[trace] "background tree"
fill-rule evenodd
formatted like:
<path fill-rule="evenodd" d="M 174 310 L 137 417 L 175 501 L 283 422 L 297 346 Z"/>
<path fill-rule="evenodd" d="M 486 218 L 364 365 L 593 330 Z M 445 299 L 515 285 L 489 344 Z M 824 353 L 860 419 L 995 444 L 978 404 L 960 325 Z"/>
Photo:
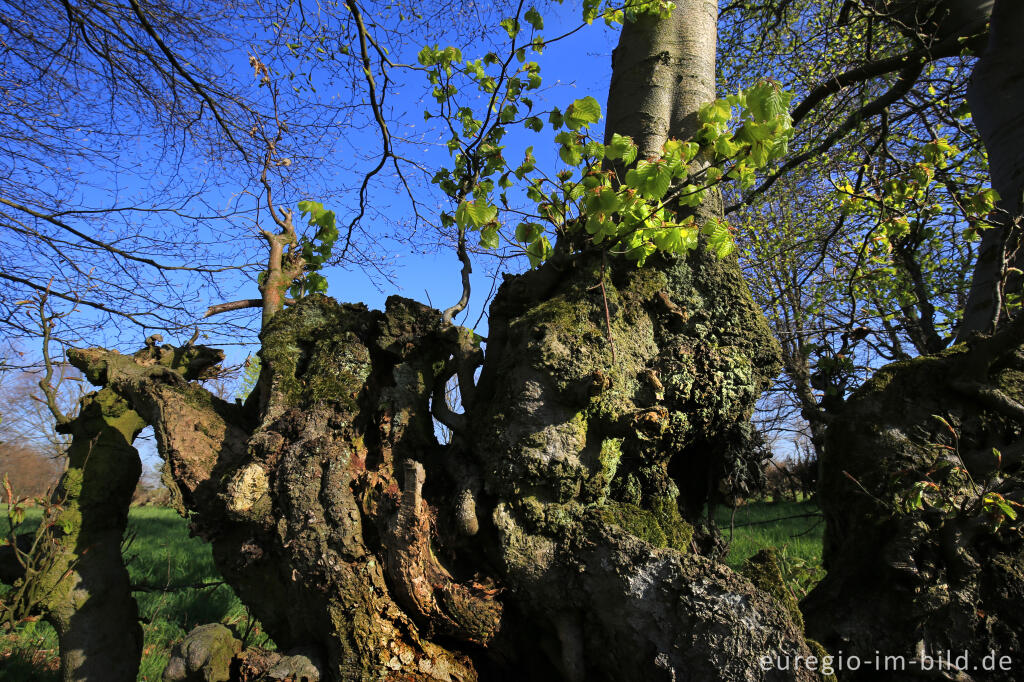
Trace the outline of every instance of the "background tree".
<path fill-rule="evenodd" d="M 974 62 L 959 40 L 910 30 L 906 24 L 889 22 L 877 4 L 764 3 L 726 6 L 721 35 L 727 47 L 719 80 L 730 91 L 750 72 L 771 73 L 796 93 L 794 152 L 766 181 L 744 193 L 745 201 L 732 204 L 755 296 L 772 321 L 783 348 L 785 376 L 777 390 L 788 391 L 790 404 L 808 421 L 817 452 L 822 450 L 825 423 L 846 396 L 883 363 L 940 351 L 953 341 L 965 305 L 978 239 L 994 205 L 981 141 L 969 121 L 967 82 Z M 920 6 L 921 17 L 947 10 Z"/>

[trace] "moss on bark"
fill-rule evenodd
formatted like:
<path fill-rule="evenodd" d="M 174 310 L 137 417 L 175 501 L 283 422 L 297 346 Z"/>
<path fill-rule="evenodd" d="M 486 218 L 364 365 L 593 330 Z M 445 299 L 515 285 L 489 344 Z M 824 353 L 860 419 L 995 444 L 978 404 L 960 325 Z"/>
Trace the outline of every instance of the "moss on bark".
<path fill-rule="evenodd" d="M 58 633 L 63 680 L 99 681 L 104 680 L 122 681 L 135 680 L 142 648 L 142 632 L 138 622 L 137 606 L 129 590 L 128 575 L 120 555 L 131 497 L 141 472 L 141 461 L 131 444 L 146 422 L 111 390 L 105 389 L 82 398 L 78 416 L 62 428 L 74 438 L 68 453 L 68 468 L 55 494 L 54 503 L 38 532 L 48 536 L 39 542 L 43 555 L 39 561 L 41 572 L 32 577 L 35 597 Z"/>
<path fill-rule="evenodd" d="M 609 563 L 589 564 L 586 547 L 603 546 L 604 557 L 631 551 L 633 566 L 669 571 L 654 581 L 674 579 L 660 551 L 691 552 L 694 532 L 691 524 L 705 505 L 718 497 L 733 454 L 744 450 L 743 428 L 757 396 L 777 366 L 777 347 L 733 263 L 699 252 L 679 262 L 653 258 L 644 269 L 596 253 L 564 255 L 530 273 L 506 280 L 492 305 L 487 355 L 477 394 L 488 397 L 467 406 L 476 427 L 472 451 L 479 462 L 485 487 L 480 506 L 493 510 L 487 539 L 513 593 L 532 620 L 547 622 L 561 644 L 549 648 L 549 663 L 568 680 L 616 672 L 631 680 L 646 664 L 623 651 L 643 652 L 646 642 L 679 636 L 686 614 L 644 628 L 615 629 L 624 639 L 611 651 L 575 632 L 571 621 L 589 622 L 606 609 L 621 608 L 620 616 L 653 608 L 641 598 L 611 607 L 597 595 Z M 664 650 L 664 666 L 697 665 L 689 654 Z M 788 645 L 803 650 L 798 627 Z M 740 580 L 742 594 L 751 599 L 754 589 Z M 697 607 L 682 599 L 680 615 Z M 758 608 L 782 608 L 758 598 Z"/>
<path fill-rule="evenodd" d="M 993 353 L 993 339 L 980 338 L 973 346 L 959 345 L 938 355 L 887 365 L 850 397 L 844 409 L 829 426 L 826 454 L 821 463 L 819 498 L 826 518 L 825 556 L 828 575 L 802 603 L 810 634 L 830 650 L 868 657 L 878 650 L 912 659 L 948 650 L 968 653 L 974 662 L 992 651 L 1017 659 L 1024 655 L 1021 614 L 1024 576 L 1019 559 L 1024 546 L 1020 532 L 1007 526 L 993 532 L 991 511 L 986 511 L 980 496 L 989 491 L 1024 503 L 1024 444 L 1022 430 L 1024 391 L 1021 356 L 1014 342 Z M 914 483 L 928 483 L 929 500 L 920 508 L 912 502 Z M 986 679 L 1014 679 L 1014 672 L 994 671 Z M 994 447 L 1003 453 L 1001 463 L 993 454 Z"/>

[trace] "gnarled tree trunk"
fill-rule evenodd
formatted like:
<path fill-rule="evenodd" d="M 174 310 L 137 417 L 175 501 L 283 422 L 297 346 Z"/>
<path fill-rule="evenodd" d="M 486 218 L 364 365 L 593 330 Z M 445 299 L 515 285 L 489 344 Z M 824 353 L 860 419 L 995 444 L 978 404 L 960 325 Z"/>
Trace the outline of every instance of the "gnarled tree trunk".
<path fill-rule="evenodd" d="M 876 653 L 903 658 L 906 667 L 898 679 L 954 679 L 1019 680 L 1017 664 L 1024 656 L 1024 543 L 1019 524 L 1003 514 L 996 499 L 1024 503 L 1024 353 L 1024 318 L 1020 318 L 991 337 L 980 337 L 937 356 L 895 363 L 880 370 L 849 399 L 829 427 L 819 483 L 819 498 L 827 521 L 824 555 L 828 575 L 801 604 L 809 633 L 830 651 L 872 662 Z M 982 668 L 986 656 L 1015 662 L 1009 668 Z M 866 665 L 843 679 L 878 679 Z M 960 660 L 960 670 L 946 662 L 949 651 Z M 914 503 L 919 489 L 929 498 L 924 506 Z"/>
<path fill-rule="evenodd" d="M 766 592 L 697 551 L 714 548 L 715 534 L 698 526 L 706 503 L 740 488 L 759 463 L 749 453 L 749 417 L 755 400 L 777 364 L 777 348 L 736 267 L 699 249 L 685 260 L 654 259 L 643 269 L 598 252 L 573 252 L 562 244 L 556 257 L 535 271 L 506 279 L 493 305 L 485 354 L 468 331 L 442 323 L 439 312 L 394 296 L 383 313 L 314 295 L 273 316 L 263 330 L 259 398 L 246 408 L 225 404 L 169 369 L 182 351 L 165 346 L 128 358 L 94 348 L 71 355 L 91 380 L 118 392 L 155 428 L 158 445 L 195 530 L 212 543 L 218 567 L 282 649 L 314 647 L 334 680 L 611 679 L 815 679 L 815 673 L 763 669 L 760 659 L 811 654 L 792 612 Z M 645 153 L 658 154 L 665 139 L 693 134 L 696 108 L 714 95 L 715 4 L 684 1 L 668 21 L 644 17 L 624 31 L 609 97 L 610 130 L 633 135 Z M 627 125 L 620 103 L 634 102 L 635 85 L 654 96 L 643 108 L 643 126 Z M 454 415 L 444 404 L 440 388 L 454 374 L 459 376 L 465 411 Z M 435 439 L 432 412 L 455 428 L 453 442 L 444 447 Z M 714 216 L 721 203 L 711 202 L 701 210 Z"/>
<path fill-rule="evenodd" d="M 141 472 L 141 461 L 132 443 L 146 423 L 113 390 L 105 389 L 82 398 L 78 415 L 61 429 L 74 437 L 68 453 L 68 467 L 54 496 L 53 504 L 40 527 L 38 575 L 25 577 L 31 581 L 37 602 L 58 633 L 62 675 L 65 682 L 135 681 L 142 649 L 142 630 L 139 624 L 137 605 L 129 590 L 129 579 L 121 554 L 129 504 Z"/>

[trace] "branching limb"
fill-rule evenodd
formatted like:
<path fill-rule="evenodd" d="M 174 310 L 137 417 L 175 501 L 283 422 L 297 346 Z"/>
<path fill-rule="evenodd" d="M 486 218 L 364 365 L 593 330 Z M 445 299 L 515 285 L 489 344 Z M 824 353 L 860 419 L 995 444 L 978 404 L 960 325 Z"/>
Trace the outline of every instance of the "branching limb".
<path fill-rule="evenodd" d="M 293 248 L 298 242 L 292 211 L 276 207 L 273 198 L 273 189 L 268 175 L 269 169 L 280 164 L 277 154 L 277 145 L 282 139 L 284 127 L 278 112 L 276 85 L 271 81 L 269 70 L 255 57 L 250 57 L 250 63 L 256 68 L 256 74 L 270 90 L 276 125 L 276 132 L 273 139 L 262 132 L 265 149 L 260 179 L 264 192 L 268 212 L 279 231 L 275 233 L 261 228 L 259 232 L 266 241 L 269 248 L 267 268 L 259 287 L 262 297 L 262 326 L 266 327 L 269 321 L 285 304 L 285 293 L 292 284 L 303 272 L 306 262 Z"/>
<path fill-rule="evenodd" d="M 888 107 L 910 92 L 922 71 L 924 64 L 919 62 L 907 65 L 901 72 L 899 77 L 886 93 L 851 114 L 831 133 L 811 149 L 790 159 L 758 186 L 745 195 L 741 201 L 726 208 L 725 213 L 731 213 L 748 204 L 757 196 L 767 191 L 784 174 L 810 159 L 827 151 L 840 140 L 855 129 L 863 121 L 881 113 Z"/>
<path fill-rule="evenodd" d="M 462 289 L 462 293 L 458 302 L 444 311 L 442 318 L 443 322 L 447 324 L 451 323 L 454 317 L 465 309 L 468 304 L 471 291 L 470 275 L 472 272 L 472 265 L 467 250 L 465 228 L 460 226 L 458 234 L 458 257 L 462 265 L 461 273 Z"/>
<path fill-rule="evenodd" d="M 432 393 L 431 406 L 432 416 L 455 433 L 465 432 L 467 424 L 465 415 L 454 412 L 448 404 L 445 393 L 446 383 L 457 372 L 455 359 L 450 359 L 439 377 Z"/>
<path fill-rule="evenodd" d="M 47 312 L 47 303 L 49 290 L 40 294 L 37 300 L 37 311 L 42 340 L 41 348 L 45 372 L 43 378 L 37 383 L 45 397 L 44 403 L 54 418 L 58 427 L 69 423 L 71 419 L 60 407 L 57 396 L 57 390 L 64 379 L 63 370 L 55 386 L 53 382 L 54 376 L 54 365 L 50 352 L 51 335 L 57 319 L 65 316 L 71 313 L 60 314 Z"/>
<path fill-rule="evenodd" d="M 367 201 L 367 191 L 369 182 L 385 165 L 389 157 L 393 157 L 390 131 L 386 122 L 378 96 L 376 83 L 371 68 L 372 64 L 369 52 L 368 33 L 358 4 L 353 0 L 345 0 L 345 5 L 350 11 L 356 23 L 359 36 L 360 54 L 371 107 L 375 120 L 380 131 L 383 149 L 378 164 L 364 176 L 359 191 L 359 212 L 350 222 L 347 229 L 345 244 L 341 252 L 342 258 L 346 255 L 351 244 L 354 229 L 365 214 Z"/>
<path fill-rule="evenodd" d="M 207 310 L 203 317 L 206 318 L 215 315 L 232 311 L 250 308 L 262 308 L 264 304 L 263 299 L 244 299 L 235 301 L 212 305 Z M 296 301 L 291 298 L 283 298 L 284 305 L 294 305 Z"/>
<path fill-rule="evenodd" d="M 48 294 L 69 302 L 82 305 L 123 318 L 143 328 L 152 328 L 153 325 L 147 324 L 139 319 L 139 315 L 112 308 L 100 302 L 83 298 L 73 293 L 66 293 L 50 290 L 49 286 L 45 287 L 37 283 L 0 271 L 0 278 L 26 286 L 34 290 Z M 173 325 L 172 321 L 152 313 L 145 313 L 162 321 Z"/>
<path fill-rule="evenodd" d="M 963 43 L 954 36 L 930 47 L 863 64 L 826 80 L 816 85 L 792 112 L 792 121 L 795 126 L 819 104 L 829 96 L 839 92 L 846 87 L 897 71 L 901 71 L 911 65 L 918 64 L 925 60 L 935 60 L 960 54 L 963 49 Z"/>
<path fill-rule="evenodd" d="M 152 26 L 137 0 L 129 0 L 131 8 L 145 31 L 157 45 L 168 60 L 171 65 L 189 84 L 197 95 L 201 97 L 212 113 L 218 124 L 228 139 L 244 159 L 248 161 L 248 154 L 243 146 L 235 139 L 231 129 L 226 120 L 222 117 L 219 107 L 204 87 L 197 83 L 191 73 L 181 64 L 176 55 L 165 43 Z"/>

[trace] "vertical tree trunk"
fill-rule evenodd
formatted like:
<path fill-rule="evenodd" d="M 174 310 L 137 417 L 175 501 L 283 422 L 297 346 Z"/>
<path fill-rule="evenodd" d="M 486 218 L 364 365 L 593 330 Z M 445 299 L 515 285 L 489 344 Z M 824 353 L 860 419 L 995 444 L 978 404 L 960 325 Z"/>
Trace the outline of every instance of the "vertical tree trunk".
<path fill-rule="evenodd" d="M 62 678 L 67 682 L 130 682 L 136 679 L 142 647 L 142 633 L 121 552 L 130 501 L 142 470 L 139 454 L 131 444 L 146 422 L 109 388 L 83 397 L 78 416 L 62 429 L 74 437 L 68 455 L 68 466 L 55 495 L 56 505 L 39 530 L 49 536 L 43 540 L 43 573 L 37 577 L 41 604 L 59 637 Z"/>
<path fill-rule="evenodd" d="M 644 268 L 595 249 L 560 255 L 534 272 L 506 279 L 492 305 L 486 362 L 468 412 L 474 427 L 470 455 L 481 472 L 481 538 L 530 624 L 529 638 L 539 631 L 550 679 L 771 679 L 784 673 L 758 669 L 758 650 L 789 657 L 808 650 L 799 631 L 779 604 L 734 573 L 694 552 L 709 535 L 693 536 L 704 507 L 728 490 L 740 490 L 750 465 L 747 424 L 754 401 L 778 363 L 778 350 L 733 261 L 722 261 L 701 248 L 685 259 L 650 258 Z M 667 138 L 693 136 L 699 106 L 714 98 L 716 5 L 708 2 L 680 2 L 668 20 L 645 16 L 625 26 L 613 59 L 606 140 L 614 133 L 632 135 L 643 157 L 658 157 Z M 700 208 L 701 217 L 722 216 L 717 196 Z M 790 680 L 813 677 L 804 670 L 785 674 Z"/>
<path fill-rule="evenodd" d="M 1008 295 L 1020 295 L 1024 265 L 1024 243 L 1022 239 L 1022 203 L 1024 191 L 1024 60 L 1021 55 L 1020 40 L 1024 32 L 1024 4 L 1014 0 L 997 0 L 992 13 L 988 43 L 973 71 L 968 96 L 973 118 L 987 150 L 993 188 L 1000 194 L 994 226 L 984 231 L 958 338 L 963 341 L 972 331 L 991 331 L 1000 318 L 999 306 L 1004 305 Z M 1016 268 L 1019 272 L 1007 276 L 1006 267 Z"/>
<path fill-rule="evenodd" d="M 696 116 L 699 106 L 715 98 L 715 66 L 717 35 L 717 3 L 706 0 L 683 0 L 676 3 L 671 17 L 667 19 L 644 15 L 624 25 L 617 47 L 613 53 L 613 67 L 607 106 L 605 139 L 609 142 L 613 133 L 631 136 L 639 148 L 638 158 L 660 157 L 664 143 L 668 138 L 691 139 L 701 128 Z"/>

